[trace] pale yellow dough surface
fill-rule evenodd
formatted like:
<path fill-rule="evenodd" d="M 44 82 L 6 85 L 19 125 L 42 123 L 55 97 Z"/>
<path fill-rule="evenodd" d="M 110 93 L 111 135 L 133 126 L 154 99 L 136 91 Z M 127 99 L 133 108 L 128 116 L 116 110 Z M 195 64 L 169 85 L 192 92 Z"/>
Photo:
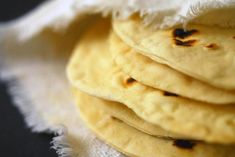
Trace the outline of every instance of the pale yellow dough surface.
<path fill-rule="evenodd" d="M 113 117 L 101 109 L 97 106 L 97 102 L 102 103 L 97 100 L 93 101 L 95 99 L 84 99 L 84 94 L 76 96 L 78 106 L 80 110 L 80 115 L 90 129 L 95 132 L 97 136 L 118 150 L 129 156 L 136 157 L 235 157 L 235 151 L 234 146 L 228 146 L 208 144 L 203 143 L 199 142 L 195 142 L 192 148 L 183 149 L 182 147 L 176 146 L 174 140 L 166 140 L 149 135 L 137 130 L 133 128 L 121 121 Z"/>
<path fill-rule="evenodd" d="M 104 111 L 116 118 L 121 120 L 127 124 L 137 129 L 137 130 L 141 130 L 141 131 L 154 136 L 163 138 L 168 139 L 186 139 L 188 138 L 177 134 L 174 134 L 164 130 L 158 126 L 147 122 L 138 117 L 133 111 L 123 104 L 121 104 L 117 102 L 110 101 L 95 97 L 91 96 L 80 91 L 76 89 L 74 89 L 74 94 L 77 99 L 82 99 L 79 101 L 83 101 L 84 104 L 91 104 L 91 102 L 96 105 L 96 108 L 100 108 L 99 109 Z"/>
<path fill-rule="evenodd" d="M 214 86 L 230 90 L 235 90 L 235 28 L 220 28 L 215 26 L 211 27 L 200 25 L 188 25 L 186 30 L 196 30 L 197 32 L 184 38 L 180 38 L 173 35 L 175 28 L 164 30 L 153 30 L 152 28 L 144 26 L 138 17 L 134 17 L 127 20 L 115 20 L 113 23 L 113 27 L 115 31 L 125 43 L 136 49 L 140 52 L 156 61 L 167 65 L 188 75 L 203 81 Z M 179 29 L 183 27 L 175 27 Z"/>
<path fill-rule="evenodd" d="M 130 108 L 140 117 L 146 121 L 157 125 L 168 131 L 189 137 L 193 139 L 204 140 L 209 142 L 230 143 L 235 143 L 235 106 L 218 106 L 191 100 L 180 97 L 171 96 L 162 91 L 144 85 L 132 79 L 128 76 L 124 74 L 122 70 L 116 65 L 112 59 L 109 49 L 109 36 L 111 29 L 108 21 L 100 21 L 91 28 L 80 41 L 75 49 L 67 68 L 67 75 L 72 85 L 81 90 L 95 96 L 114 101 L 117 101 L 126 105 Z"/>
<path fill-rule="evenodd" d="M 225 90 L 214 87 L 183 74 L 163 64 L 156 62 L 145 56 L 138 52 L 134 49 L 130 47 L 126 44 L 114 33 L 112 33 L 110 39 L 110 47 L 111 53 L 114 59 L 117 64 L 124 72 L 142 83 L 152 87 L 180 95 L 189 98 L 200 101 L 218 104 L 230 104 L 235 102 L 235 92 Z"/>

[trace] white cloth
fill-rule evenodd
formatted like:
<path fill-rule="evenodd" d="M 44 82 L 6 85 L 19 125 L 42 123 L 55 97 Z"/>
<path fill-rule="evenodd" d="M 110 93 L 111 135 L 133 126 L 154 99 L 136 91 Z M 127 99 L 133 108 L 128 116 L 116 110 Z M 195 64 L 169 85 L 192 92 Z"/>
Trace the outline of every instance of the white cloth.
<path fill-rule="evenodd" d="M 153 24 L 157 28 L 167 28 L 176 25 L 180 24 L 185 25 L 189 22 L 210 25 L 217 25 L 223 27 L 235 27 L 235 0 L 118 0 L 114 1 L 106 0 L 52 0 L 44 2 L 46 3 L 40 6 L 37 10 L 22 18 L 12 22 L 14 27 L 10 30 L 18 34 L 19 39 L 26 39 L 36 34 L 46 27 L 52 27 L 56 30 L 61 30 L 77 17 L 86 14 L 99 13 L 103 13 L 104 15 L 111 14 L 115 17 L 119 18 L 124 19 L 128 17 L 134 13 L 139 12 L 143 19 L 146 24 Z"/>
<path fill-rule="evenodd" d="M 60 156 L 97 157 L 122 157 L 123 155 L 112 149 L 96 138 L 89 130 L 85 128 L 80 120 L 71 96 L 69 86 L 66 80 L 65 71 L 65 67 L 73 47 L 80 35 L 85 25 L 89 24 L 87 14 L 102 13 L 105 15 L 111 14 L 115 17 L 125 19 L 134 13 L 139 12 L 146 24 L 151 24 L 158 28 L 165 28 L 179 24 L 185 25 L 189 22 L 199 23 L 209 25 L 217 25 L 225 27 L 235 27 L 235 4 L 234 0 L 150 0 L 146 1 L 140 0 L 120 0 L 116 1 L 104 0 L 52 0 L 46 2 L 35 10 L 23 17 L 6 24 L 0 24 L 0 78 L 4 80 L 10 81 L 9 88 L 16 105 L 24 115 L 27 125 L 35 132 L 51 131 L 61 133 L 52 141 Z"/>
<path fill-rule="evenodd" d="M 53 146 L 61 157 L 65 157 L 69 156 L 76 157 L 123 157 L 123 155 L 112 149 L 101 141 L 92 133 L 85 126 L 79 117 L 79 113 L 74 103 L 69 84 L 65 75 L 65 68 L 73 48 L 87 22 L 81 22 L 68 27 L 67 30 L 62 33 L 56 33 L 51 29 L 44 31 L 28 40 L 23 43 L 16 42 L 14 36 L 10 36 L 0 43 L 0 78 L 5 81 L 9 81 L 9 91 L 13 98 L 15 104 L 24 116 L 27 126 L 31 128 L 33 132 L 54 132 L 59 134 L 52 140 Z"/>

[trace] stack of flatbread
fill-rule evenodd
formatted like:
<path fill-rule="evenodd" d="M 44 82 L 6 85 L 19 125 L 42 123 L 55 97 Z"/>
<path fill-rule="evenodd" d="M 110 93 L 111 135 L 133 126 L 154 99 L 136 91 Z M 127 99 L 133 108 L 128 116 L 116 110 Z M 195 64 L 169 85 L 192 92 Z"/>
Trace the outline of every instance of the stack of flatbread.
<path fill-rule="evenodd" d="M 185 29 L 180 26 L 165 30 L 157 30 L 150 26 L 145 26 L 139 17 L 136 15 L 126 20 L 95 19 L 93 24 L 89 26 L 77 45 L 67 67 L 67 74 L 73 90 L 81 116 L 89 128 L 95 132 L 97 136 L 118 150 L 129 156 L 144 157 L 235 157 L 235 40 L 235 29 L 189 24 Z"/>

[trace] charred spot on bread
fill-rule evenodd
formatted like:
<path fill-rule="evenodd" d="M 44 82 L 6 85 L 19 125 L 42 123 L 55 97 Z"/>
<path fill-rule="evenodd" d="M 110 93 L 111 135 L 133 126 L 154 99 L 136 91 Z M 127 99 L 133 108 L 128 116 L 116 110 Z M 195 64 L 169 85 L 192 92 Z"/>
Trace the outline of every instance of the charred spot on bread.
<path fill-rule="evenodd" d="M 177 95 L 177 94 L 164 91 L 163 95 L 166 96 L 171 96 L 178 97 L 180 95 Z"/>
<path fill-rule="evenodd" d="M 188 37 L 193 35 L 194 34 L 199 32 L 199 31 L 195 29 L 187 30 L 186 30 L 182 28 L 177 28 L 173 30 L 173 37 L 175 38 L 184 39 Z"/>
<path fill-rule="evenodd" d="M 174 140 L 173 145 L 177 147 L 182 149 L 186 149 L 190 150 L 194 148 L 196 146 L 196 142 L 188 140 Z"/>
<path fill-rule="evenodd" d="M 213 49 L 214 50 L 219 48 L 219 46 L 217 44 L 213 43 L 206 45 L 205 47 L 209 49 Z"/>
<path fill-rule="evenodd" d="M 125 81 L 125 85 L 129 86 L 136 82 L 136 80 L 131 77 L 127 78 Z"/>

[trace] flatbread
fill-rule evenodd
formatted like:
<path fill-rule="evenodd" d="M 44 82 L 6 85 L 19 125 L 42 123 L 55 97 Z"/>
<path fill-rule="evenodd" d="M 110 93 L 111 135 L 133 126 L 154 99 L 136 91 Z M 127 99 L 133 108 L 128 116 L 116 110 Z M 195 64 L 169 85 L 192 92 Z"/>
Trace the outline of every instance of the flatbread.
<path fill-rule="evenodd" d="M 228 106 L 219 106 L 195 101 L 177 96 L 171 93 L 161 91 L 142 84 L 124 74 L 122 70 L 117 66 L 112 59 L 109 49 L 109 33 L 111 30 L 109 22 L 101 22 L 93 25 L 93 26 L 80 41 L 74 51 L 67 68 L 67 72 L 68 78 L 73 86 L 83 91 L 95 96 L 125 104 L 130 108 L 140 117 L 146 121 L 157 125 L 168 131 L 169 131 L 195 139 L 208 141 L 208 142 L 231 143 L 235 143 L 235 109 L 234 105 Z"/>
<path fill-rule="evenodd" d="M 183 74 L 165 65 L 158 63 L 143 55 L 140 55 L 144 52 L 139 53 L 134 49 L 130 47 L 126 44 L 113 32 L 110 37 L 110 47 L 111 53 L 115 61 L 120 68 L 128 75 L 142 83 L 152 87 L 173 93 L 186 97 L 197 100 L 211 103 L 222 104 L 230 104 L 235 102 L 235 92 L 224 90 L 214 87 Z"/>
<path fill-rule="evenodd" d="M 159 126 L 148 123 L 137 116 L 133 111 L 123 104 L 111 101 L 106 100 L 99 98 L 91 96 L 82 92 L 77 89 L 73 89 L 74 96 L 85 104 L 95 104 L 96 108 L 98 108 L 102 110 L 116 118 L 121 120 L 127 124 L 145 133 L 158 137 L 169 139 L 190 139 L 186 137 L 184 137 L 184 136 L 168 132 L 159 127 Z"/>
<path fill-rule="evenodd" d="M 217 87 L 235 91 L 235 28 L 220 28 L 215 26 L 211 27 L 200 25 L 187 25 L 187 33 L 180 27 L 178 27 L 166 30 L 152 30 L 152 28 L 144 26 L 139 18 L 135 16 L 135 17 L 128 20 L 114 20 L 113 25 L 115 31 L 123 41 L 143 54 L 160 63 L 166 64 L 173 68 L 182 72 L 192 77 Z"/>
<path fill-rule="evenodd" d="M 235 151 L 234 146 L 227 146 L 211 144 L 207 144 L 200 142 L 180 140 L 166 140 L 149 135 L 135 129 L 131 127 L 125 123 L 113 117 L 99 108 L 97 105 L 97 101 L 92 101 L 95 99 L 84 99 L 83 94 L 76 96 L 77 101 L 80 111 L 80 116 L 91 130 L 100 138 L 118 150 L 129 156 L 142 157 L 235 157 Z"/>

